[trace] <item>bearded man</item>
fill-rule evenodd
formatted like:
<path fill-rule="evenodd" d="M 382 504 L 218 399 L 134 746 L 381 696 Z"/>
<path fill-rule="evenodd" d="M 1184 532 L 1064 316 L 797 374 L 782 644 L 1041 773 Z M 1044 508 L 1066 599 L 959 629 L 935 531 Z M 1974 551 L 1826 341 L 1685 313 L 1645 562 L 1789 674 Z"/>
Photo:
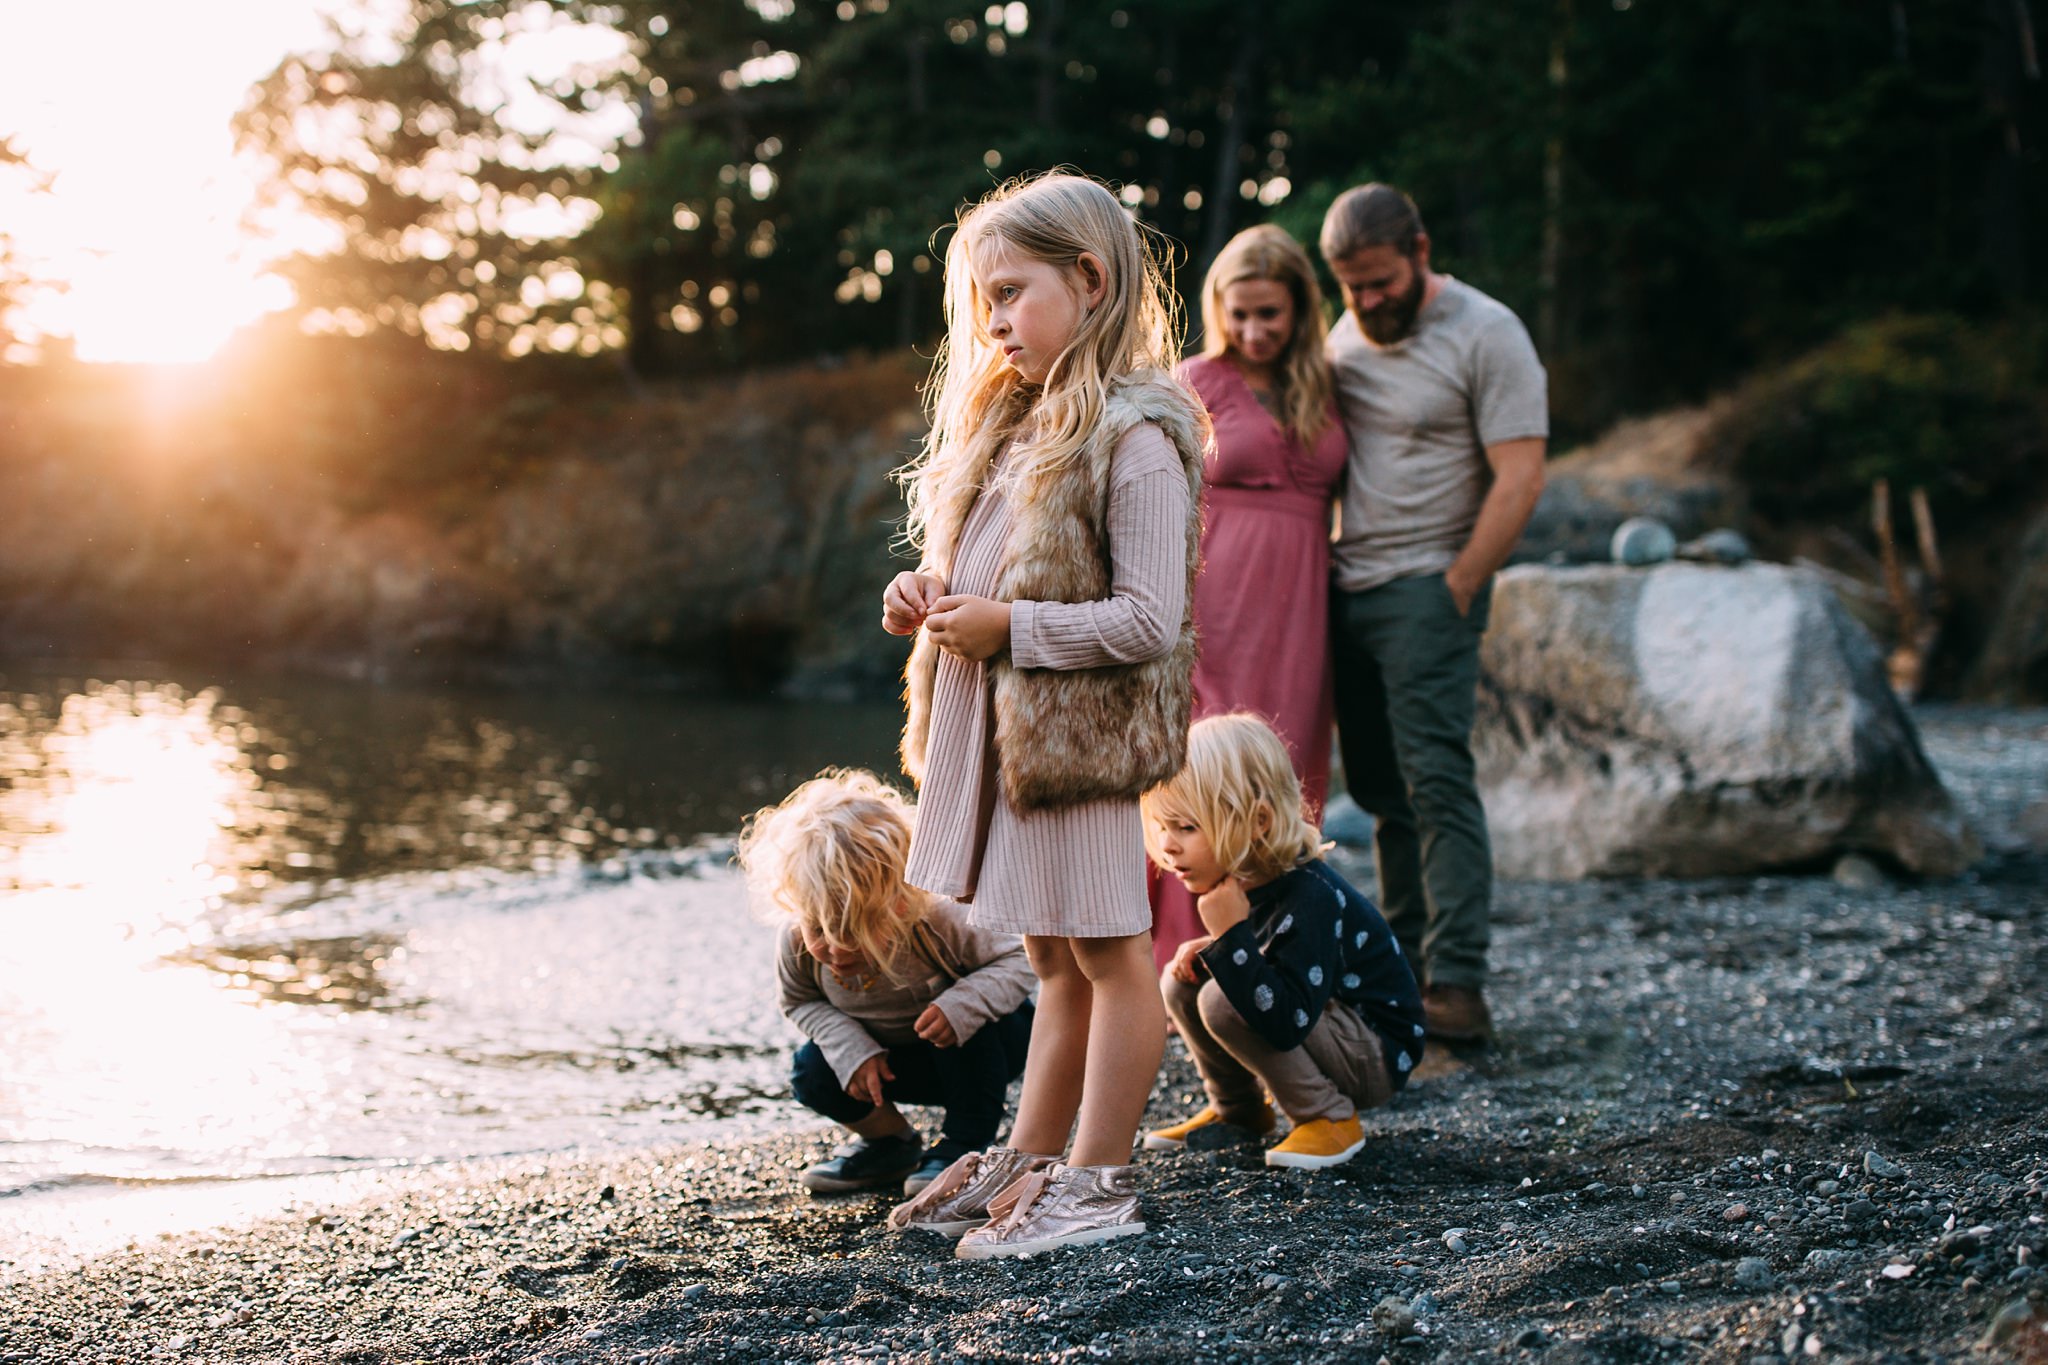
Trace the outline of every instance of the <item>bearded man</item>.
<path fill-rule="evenodd" d="M 1422 982 L 1430 1034 L 1455 1042 L 1486 1039 L 1493 1029 L 1484 993 L 1490 937 L 1492 857 L 1471 751 L 1480 638 L 1486 626 L 1492 576 L 1507 561 L 1541 494 L 1548 429 L 1546 376 L 1526 329 L 1511 310 L 1477 289 L 1431 268 L 1431 242 L 1413 201 L 1392 186 L 1371 183 L 1341 194 L 1325 216 L 1319 245 L 1345 297 L 1346 314 L 1330 333 L 1328 353 L 1351 448 L 1334 562 L 1331 623 L 1340 747 L 1347 786 L 1375 822 L 1376 868 L 1383 912 Z"/>

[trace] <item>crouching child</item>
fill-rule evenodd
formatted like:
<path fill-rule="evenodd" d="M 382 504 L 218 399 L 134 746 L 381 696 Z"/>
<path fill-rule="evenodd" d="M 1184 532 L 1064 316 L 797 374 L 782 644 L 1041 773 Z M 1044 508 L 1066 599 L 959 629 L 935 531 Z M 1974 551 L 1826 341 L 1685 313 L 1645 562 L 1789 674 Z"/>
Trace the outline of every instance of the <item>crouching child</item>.
<path fill-rule="evenodd" d="M 1417 983 L 1386 922 L 1372 904 L 1320 858 L 1321 832 L 1308 820 L 1285 744 L 1262 719 L 1243 713 L 1206 718 L 1191 727 L 1187 767 L 1143 797 L 1148 844 L 1156 862 L 1195 893 L 1206 934 L 1184 943 L 1161 976 L 1162 993 L 1206 1086 L 1208 1106 L 1181 1123 L 1147 1134 L 1144 1145 L 1154 1150 L 1216 1145 L 1272 1132 L 1277 1125 L 1267 1093 L 1291 1121 L 1291 1131 L 1264 1155 L 1268 1166 L 1317 1168 L 1343 1163 L 1364 1146 L 1359 1112 L 1388 1102 L 1421 1057 L 1426 1023 Z"/>
<path fill-rule="evenodd" d="M 1023 1071 L 1031 1029 L 1033 975 L 1020 938 L 974 928 L 964 907 L 903 882 L 913 812 L 902 796 L 865 771 L 830 771 L 748 818 L 737 851 L 757 907 L 789 920 L 778 946 L 777 969 L 782 1012 L 807 1039 L 795 1052 L 792 1080 L 796 1101 L 851 1130 L 853 1138 L 800 1176 L 808 1190 L 825 1194 L 897 1187 L 914 1194 L 960 1156 L 989 1147 L 1003 1123 L 1008 1085 Z M 939 1139 L 928 1148 L 899 1105 L 930 1105 L 944 1110 Z"/>

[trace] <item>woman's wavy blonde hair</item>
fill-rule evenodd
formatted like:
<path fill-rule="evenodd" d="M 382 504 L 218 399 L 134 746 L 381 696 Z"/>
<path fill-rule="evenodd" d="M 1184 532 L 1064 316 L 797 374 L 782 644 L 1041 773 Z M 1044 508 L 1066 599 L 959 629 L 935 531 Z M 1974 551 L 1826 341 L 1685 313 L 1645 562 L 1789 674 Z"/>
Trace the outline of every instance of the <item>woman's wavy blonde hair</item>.
<path fill-rule="evenodd" d="M 1283 425 L 1307 447 L 1311 447 L 1329 422 L 1332 383 L 1324 349 L 1327 330 L 1323 299 L 1312 263 L 1303 247 L 1286 231 L 1269 223 L 1238 232 L 1222 249 L 1205 278 L 1201 303 L 1204 331 L 1204 354 L 1216 358 L 1229 350 L 1223 307 L 1223 293 L 1232 285 L 1248 281 L 1274 281 L 1288 288 L 1296 316 L 1293 334 L 1275 366 L 1285 416 Z"/>
<path fill-rule="evenodd" d="M 805 931 L 833 945 L 858 949 L 881 974 L 900 985 L 907 979 L 905 963 L 913 929 L 930 913 L 931 896 L 903 881 L 914 813 L 902 795 L 864 770 L 829 769 L 793 790 L 781 803 L 757 811 L 744 822 L 735 852 L 757 907 L 793 915 Z"/>
<path fill-rule="evenodd" d="M 954 505 L 955 482 L 980 475 L 981 455 L 1030 424 L 1029 438 L 1003 466 L 1005 487 L 1023 488 L 1073 465 L 1101 422 L 1109 386 L 1116 379 L 1146 369 L 1169 370 L 1178 358 L 1183 329 L 1167 246 L 1156 231 L 1137 221 L 1103 183 L 1075 173 L 1055 171 L 1011 180 L 962 212 L 946 252 L 944 306 L 948 329 L 924 390 L 931 429 L 917 457 L 899 473 L 908 493 L 907 540 L 921 551 L 941 509 Z M 1002 348 L 987 332 L 989 306 L 976 281 L 1007 254 L 1077 272 L 1084 252 L 1104 263 L 1105 293 L 1054 361 L 1042 386 L 1029 384 L 1004 362 Z"/>
<path fill-rule="evenodd" d="M 1224 874 L 1258 885 L 1317 858 L 1325 846 L 1320 831 L 1309 816 L 1285 743 L 1263 718 L 1245 711 L 1201 719 L 1190 728 L 1187 763 L 1178 774 L 1141 797 L 1148 852 L 1161 867 L 1168 865 L 1157 844 L 1160 825 L 1173 817 L 1186 820 L 1201 830 Z"/>

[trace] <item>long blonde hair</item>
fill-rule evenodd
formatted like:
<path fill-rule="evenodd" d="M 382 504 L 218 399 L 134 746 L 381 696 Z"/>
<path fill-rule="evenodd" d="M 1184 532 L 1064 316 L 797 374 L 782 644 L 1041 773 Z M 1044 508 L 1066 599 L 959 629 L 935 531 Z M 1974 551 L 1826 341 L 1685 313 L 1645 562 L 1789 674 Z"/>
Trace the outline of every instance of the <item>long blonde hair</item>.
<path fill-rule="evenodd" d="M 1285 415 L 1284 426 L 1310 448 L 1329 422 L 1332 384 L 1324 350 L 1327 329 L 1321 291 L 1311 262 L 1304 248 L 1286 231 L 1269 223 L 1238 232 L 1222 249 L 1206 276 L 1202 294 L 1205 356 L 1222 356 L 1229 348 L 1223 309 L 1223 294 L 1231 285 L 1260 279 L 1285 285 L 1294 304 L 1294 332 L 1275 366 Z"/>
<path fill-rule="evenodd" d="M 1162 868 L 1169 864 L 1158 846 L 1158 824 L 1170 817 L 1182 817 L 1202 831 L 1223 873 L 1257 884 L 1279 876 L 1319 856 L 1324 846 L 1320 831 L 1310 818 L 1285 743 L 1263 718 L 1245 711 L 1207 717 L 1190 727 L 1187 763 L 1179 773 L 1141 797 L 1148 851 Z"/>
<path fill-rule="evenodd" d="M 857 949 L 882 975 L 899 984 L 908 979 L 904 965 L 913 929 L 931 912 L 931 896 L 903 881 L 913 814 L 903 796 L 865 770 L 829 769 L 797 788 L 779 804 L 758 810 L 745 821 L 735 850 L 757 908 L 793 915 L 806 932 L 834 945 Z"/>
<path fill-rule="evenodd" d="M 979 477 L 987 453 L 1030 423 L 1029 438 L 1003 466 L 1005 487 L 1022 489 L 1074 465 L 1100 423 L 1111 381 L 1146 369 L 1169 370 L 1177 358 L 1183 330 L 1165 246 L 1155 231 L 1136 221 L 1107 187 L 1090 177 L 1058 171 L 1008 181 L 962 213 L 946 253 L 944 305 L 948 328 L 925 389 L 930 429 L 919 455 L 899 473 L 908 490 L 907 537 L 912 545 L 929 554 L 935 518 L 953 504 L 956 481 Z M 1005 363 L 1001 346 L 986 331 L 989 308 L 976 283 L 976 272 L 1007 253 L 1074 271 L 1083 253 L 1092 253 L 1105 265 L 1105 293 L 1054 361 L 1042 386 L 1027 383 Z"/>

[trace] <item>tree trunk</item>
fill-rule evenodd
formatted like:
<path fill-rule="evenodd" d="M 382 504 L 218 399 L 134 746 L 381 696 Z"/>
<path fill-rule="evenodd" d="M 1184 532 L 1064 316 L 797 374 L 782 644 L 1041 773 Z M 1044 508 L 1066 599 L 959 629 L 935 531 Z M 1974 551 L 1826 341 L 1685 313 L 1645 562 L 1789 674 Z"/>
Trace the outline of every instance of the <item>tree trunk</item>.
<path fill-rule="evenodd" d="M 2031 17 L 2025 0 L 1987 0 L 1981 64 L 1982 92 L 1994 139 L 1985 163 L 1982 233 L 1984 259 L 1999 292 L 2008 299 L 2023 296 L 2029 284 L 2028 233 L 2026 226 L 2019 110 L 2026 80 L 2038 80 L 2038 59 L 2033 50 Z"/>
<path fill-rule="evenodd" d="M 1201 249 L 1192 264 L 1198 283 L 1231 236 L 1241 171 L 1239 162 L 1249 124 L 1249 111 L 1254 95 L 1253 84 L 1265 37 L 1262 17 L 1266 10 L 1261 0 L 1248 0 L 1239 7 L 1240 40 L 1227 76 L 1219 109 L 1223 122 L 1217 141 L 1215 166 Z"/>
<path fill-rule="evenodd" d="M 1037 127 L 1041 132 L 1053 130 L 1057 124 L 1059 81 L 1062 69 L 1058 37 L 1065 6 L 1063 0 L 1041 0 L 1033 8 L 1032 23 L 1038 34 L 1036 44 L 1038 60 L 1035 106 Z"/>
<path fill-rule="evenodd" d="M 1564 129 L 1569 76 L 1567 44 L 1572 21 L 1572 0 L 1556 0 L 1548 64 L 1548 80 L 1551 91 L 1550 129 L 1545 148 L 1544 173 L 1544 210 L 1539 271 L 1538 345 L 1544 356 L 1556 356 L 1559 336 L 1561 262 L 1563 249 L 1564 165 L 1565 152 Z"/>

